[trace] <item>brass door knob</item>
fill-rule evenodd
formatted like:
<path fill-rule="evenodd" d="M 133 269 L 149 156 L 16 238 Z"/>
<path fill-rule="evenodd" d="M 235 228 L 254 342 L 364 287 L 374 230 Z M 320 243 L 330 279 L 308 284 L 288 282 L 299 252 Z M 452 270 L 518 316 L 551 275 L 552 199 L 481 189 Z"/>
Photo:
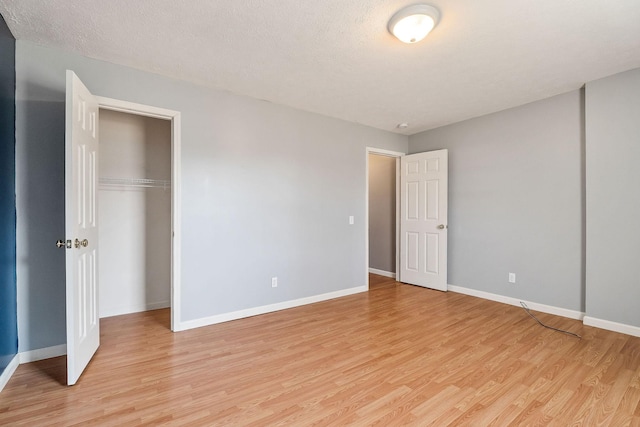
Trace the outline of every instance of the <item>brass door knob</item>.
<path fill-rule="evenodd" d="M 436 227 L 439 229 L 445 229 L 445 225 L 443 224 L 441 224 Z"/>
<path fill-rule="evenodd" d="M 80 248 L 80 246 L 85 247 L 89 246 L 88 245 L 88 241 L 87 239 L 83 239 L 81 242 L 80 240 L 76 238 L 74 244 L 75 248 Z"/>

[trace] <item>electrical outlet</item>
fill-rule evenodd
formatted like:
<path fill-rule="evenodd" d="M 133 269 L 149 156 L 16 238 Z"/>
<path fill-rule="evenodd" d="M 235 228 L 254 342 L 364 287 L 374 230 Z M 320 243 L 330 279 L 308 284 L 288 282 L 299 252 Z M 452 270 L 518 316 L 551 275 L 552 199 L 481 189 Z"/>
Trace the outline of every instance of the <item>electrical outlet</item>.
<path fill-rule="evenodd" d="M 509 283 L 516 283 L 516 274 L 514 273 L 509 273 L 508 275 L 508 279 Z"/>
<path fill-rule="evenodd" d="M 352 225 L 354 224 L 354 216 L 349 216 L 349 224 Z"/>
<path fill-rule="evenodd" d="M 278 286 L 278 278 L 276 277 L 272 277 L 271 282 L 271 286 L 274 288 Z"/>

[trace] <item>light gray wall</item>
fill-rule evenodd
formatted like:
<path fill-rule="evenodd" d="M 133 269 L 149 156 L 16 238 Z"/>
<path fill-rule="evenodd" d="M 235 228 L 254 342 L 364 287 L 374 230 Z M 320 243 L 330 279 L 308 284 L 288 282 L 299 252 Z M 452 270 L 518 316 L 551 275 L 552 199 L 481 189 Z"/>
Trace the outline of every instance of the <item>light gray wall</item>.
<path fill-rule="evenodd" d="M 414 135 L 409 140 L 409 152 L 414 153 L 445 148 L 449 150 L 449 212 L 448 283 L 473 289 L 578 311 L 584 311 L 583 198 L 583 105 L 581 91 L 574 91 L 537 102 Z M 516 272 L 517 284 L 508 284 L 508 272 Z"/>
<path fill-rule="evenodd" d="M 184 321 L 366 285 L 365 234 L 366 146 L 404 152 L 407 148 L 407 137 L 211 89 L 37 45 L 17 41 L 17 86 L 16 93 L 18 297 L 20 352 L 65 343 L 64 251 L 55 248 L 54 241 L 64 237 L 64 98 L 65 68 L 74 70 L 93 94 L 180 111 L 182 115 L 182 317 Z M 279 276 L 279 288 L 271 288 L 271 276 Z M 348 225 L 349 214 L 355 216 L 355 226 Z"/>
<path fill-rule="evenodd" d="M 640 116 L 640 68 L 586 84 L 586 211 L 587 225 L 586 314 L 591 317 L 640 327 Z"/>
<path fill-rule="evenodd" d="M 396 158 L 381 155 L 369 154 L 369 267 L 383 271 L 395 273 L 396 249 L 396 239 L 395 235 L 396 221 Z"/>

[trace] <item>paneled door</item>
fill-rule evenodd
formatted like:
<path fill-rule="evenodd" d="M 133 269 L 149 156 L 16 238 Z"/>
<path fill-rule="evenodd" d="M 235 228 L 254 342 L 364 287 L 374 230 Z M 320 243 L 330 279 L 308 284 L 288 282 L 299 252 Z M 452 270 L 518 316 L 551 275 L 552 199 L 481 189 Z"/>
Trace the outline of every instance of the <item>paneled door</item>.
<path fill-rule="evenodd" d="M 59 241 L 58 245 L 66 248 L 66 311 L 67 333 L 67 381 L 69 385 L 75 384 L 98 348 L 100 339 L 98 304 L 98 199 L 97 195 L 98 159 L 98 102 L 75 74 L 67 69 L 66 80 L 65 195 L 65 224 L 66 242 Z"/>
<path fill-rule="evenodd" d="M 409 155 L 401 157 L 400 186 L 401 190 L 400 199 L 400 277 L 398 281 L 443 291 L 447 291 L 447 229 L 448 153 L 446 149 Z"/>

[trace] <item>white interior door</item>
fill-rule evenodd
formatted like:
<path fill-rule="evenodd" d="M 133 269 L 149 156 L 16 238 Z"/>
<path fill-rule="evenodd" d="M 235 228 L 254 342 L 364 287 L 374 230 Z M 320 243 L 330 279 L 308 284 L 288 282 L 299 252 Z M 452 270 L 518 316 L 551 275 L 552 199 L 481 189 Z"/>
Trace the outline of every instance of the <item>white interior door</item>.
<path fill-rule="evenodd" d="M 446 149 L 404 156 L 401 157 L 400 196 L 400 277 L 399 281 L 443 291 L 447 291 L 447 209 L 448 177 L 448 152 Z"/>
<path fill-rule="evenodd" d="M 97 261 L 98 249 L 97 187 L 98 145 L 98 102 L 73 72 L 67 69 L 66 82 L 65 196 L 66 269 L 66 311 L 67 333 L 67 380 L 69 385 L 75 384 L 96 351 L 100 341 L 98 302 L 98 265 Z"/>

